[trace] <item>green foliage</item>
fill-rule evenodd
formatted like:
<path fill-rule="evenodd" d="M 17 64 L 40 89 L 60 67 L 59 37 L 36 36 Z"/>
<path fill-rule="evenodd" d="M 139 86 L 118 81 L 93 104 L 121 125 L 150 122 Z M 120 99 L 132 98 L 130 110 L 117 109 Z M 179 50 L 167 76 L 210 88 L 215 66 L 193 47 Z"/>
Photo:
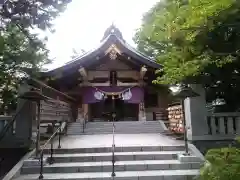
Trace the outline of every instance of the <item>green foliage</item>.
<path fill-rule="evenodd" d="M 239 180 L 240 178 L 240 149 L 235 148 L 231 147 L 232 148 L 227 148 L 215 149 L 209 150 L 206 156 L 207 161 L 204 167 L 202 167 L 201 172 L 200 180 Z"/>
<path fill-rule="evenodd" d="M 240 142 L 240 136 L 238 137 L 236 137 L 236 140 L 239 144 Z"/>
<path fill-rule="evenodd" d="M 204 84 L 208 92 L 209 101 L 219 98 L 223 98 L 227 101 L 235 106 L 234 98 L 239 95 L 240 89 L 239 84 L 240 80 L 239 71 L 240 65 L 239 61 L 240 37 L 240 2 L 235 0 L 165 0 L 158 3 L 144 16 L 142 26 L 137 32 L 134 39 L 138 45 L 138 49 L 148 55 L 155 57 L 158 63 L 164 65 L 163 69 L 159 70 L 159 77 L 153 82 L 163 84 L 175 84 L 183 82 L 198 82 Z"/>
<path fill-rule="evenodd" d="M 15 24 L 8 24 L 5 29 L 1 31 L 1 35 L 0 38 L 1 42 L 0 55 L 0 94 L 1 98 L 0 107 L 0 113 L 1 115 L 6 107 L 9 111 L 15 108 L 16 102 L 17 88 L 19 83 L 24 76 L 23 71 L 25 68 L 31 69 L 35 72 L 37 72 L 41 69 L 43 65 L 52 62 L 48 58 L 48 50 L 45 49 L 45 44 L 36 37 L 32 35 L 32 39 L 30 40 L 17 28 Z"/>
<path fill-rule="evenodd" d="M 29 69 L 36 74 L 41 69 L 43 65 L 51 62 L 48 58 L 48 51 L 45 45 L 45 41 L 38 38 L 36 34 L 29 33 L 31 29 L 49 30 L 53 33 L 52 25 L 52 21 L 65 9 L 67 4 L 71 2 L 71 0 L 36 0 L 32 1 L 26 0 L 20 0 L 16 1 L 10 0 L 6 0 L 0 9 L 1 26 L 0 31 L 0 105 L 0 115 L 4 112 L 6 107 L 10 111 L 15 108 L 16 102 L 17 88 L 23 77 L 24 77 L 23 70 Z"/>
<path fill-rule="evenodd" d="M 217 55 L 214 48 L 208 47 L 218 38 L 223 38 L 221 37 L 212 38 L 217 35 L 213 31 L 221 26 L 228 16 L 229 16 L 240 12 L 234 12 L 238 9 L 238 4 L 235 5 L 233 0 L 220 0 L 216 1 L 208 0 L 191 0 L 187 1 L 179 0 L 168 0 L 164 2 L 160 2 L 144 17 L 142 26 L 136 35 L 135 40 L 138 44 L 138 48 L 143 51 L 150 53 L 156 56 L 158 62 L 164 65 L 164 75 L 157 80 L 157 82 L 170 84 L 174 84 L 184 79 L 189 76 L 194 76 L 199 75 L 206 66 L 213 63 L 220 66 L 233 61 L 236 57 L 231 56 L 231 53 L 226 52 L 226 55 Z M 226 29 L 222 35 L 220 36 L 226 35 Z"/>
<path fill-rule="evenodd" d="M 55 19 L 59 13 L 65 10 L 67 4 L 71 2 L 71 0 L 36 0 L 32 1 L 26 0 L 19 0 L 15 1 L 11 0 L 5 0 L 0 11 L 0 15 L 2 22 L 7 24 L 10 22 L 16 24 L 22 29 L 29 28 L 29 27 L 34 28 L 39 28 L 43 30 L 46 30 L 47 28 L 51 28 L 52 24 L 51 25 L 51 21 Z"/>

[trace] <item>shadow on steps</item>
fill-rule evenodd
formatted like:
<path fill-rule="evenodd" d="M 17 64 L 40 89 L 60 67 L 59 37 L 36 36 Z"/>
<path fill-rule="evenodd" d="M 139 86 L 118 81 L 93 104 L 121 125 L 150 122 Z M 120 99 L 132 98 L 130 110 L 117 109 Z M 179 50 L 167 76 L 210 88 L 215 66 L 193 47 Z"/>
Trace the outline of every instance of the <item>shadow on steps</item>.
<path fill-rule="evenodd" d="M 6 174 L 7 173 L 16 165 L 19 161 L 29 150 L 24 148 L 0 148 L 0 179 L 2 179 Z"/>

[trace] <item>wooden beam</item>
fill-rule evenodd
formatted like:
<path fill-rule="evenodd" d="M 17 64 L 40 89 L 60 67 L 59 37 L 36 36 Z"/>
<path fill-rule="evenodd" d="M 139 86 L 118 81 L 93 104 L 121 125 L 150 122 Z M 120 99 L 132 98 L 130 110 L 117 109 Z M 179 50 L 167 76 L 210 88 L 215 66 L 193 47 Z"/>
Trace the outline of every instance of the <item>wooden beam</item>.
<path fill-rule="evenodd" d="M 82 67 L 78 70 L 79 72 L 84 78 L 84 79 L 87 78 L 87 72 L 84 67 Z"/>
<path fill-rule="evenodd" d="M 110 81 L 107 82 L 103 83 L 92 83 L 88 82 L 85 84 L 81 84 L 83 83 L 79 84 L 80 87 L 87 86 L 110 86 Z M 133 83 L 123 83 L 119 81 L 117 82 L 117 86 L 137 86 L 140 84 L 135 82 Z"/>
<path fill-rule="evenodd" d="M 69 96 L 66 94 L 53 88 L 38 80 L 34 78 L 30 78 L 30 80 L 34 82 L 40 86 L 41 87 L 45 87 L 43 88 L 49 89 L 53 91 L 57 94 L 61 95 L 68 99 L 72 101 L 77 101 L 75 99 L 70 96 Z"/>
<path fill-rule="evenodd" d="M 147 71 L 147 69 L 144 65 L 142 68 L 141 66 L 140 73 L 140 78 L 143 79 Z"/>

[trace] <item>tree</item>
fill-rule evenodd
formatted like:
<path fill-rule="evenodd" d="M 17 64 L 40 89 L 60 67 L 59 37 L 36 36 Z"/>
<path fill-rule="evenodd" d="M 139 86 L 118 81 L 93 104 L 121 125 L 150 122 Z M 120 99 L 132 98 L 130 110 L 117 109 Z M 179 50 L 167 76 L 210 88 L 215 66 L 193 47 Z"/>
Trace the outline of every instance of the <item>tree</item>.
<path fill-rule="evenodd" d="M 21 80 L 24 76 L 23 72 L 25 68 L 30 68 L 33 72 L 37 73 L 41 69 L 44 64 L 52 62 L 48 57 L 48 50 L 45 49 L 45 44 L 41 41 L 35 38 L 34 41 L 29 40 L 14 24 L 8 24 L 2 34 L 0 41 L 1 43 L 0 50 L 1 48 L 0 55 L 0 93 L 1 97 L 0 108 L 0 113 L 2 114 L 7 106 L 8 110 L 14 109 L 16 104 L 16 98 L 18 85 Z"/>
<path fill-rule="evenodd" d="M 6 0 L 0 8 L 0 20 L 1 24 L 0 29 L 0 97 L 1 95 L 0 104 L 0 115 L 4 112 L 6 107 L 9 111 L 15 108 L 16 104 L 17 87 L 24 76 L 23 72 L 26 68 L 31 70 L 35 74 L 40 71 L 43 65 L 52 61 L 48 57 L 48 51 L 45 45 L 45 41 L 38 38 L 37 34 L 30 33 L 32 29 L 50 30 L 53 33 L 52 24 L 52 20 L 56 18 L 58 14 L 64 10 L 67 4 L 71 2 L 71 0 L 17 0 Z"/>
<path fill-rule="evenodd" d="M 239 52 L 240 46 L 239 42 L 240 38 L 240 25 L 239 21 L 240 9 L 240 2 L 233 0 L 220 0 L 216 1 L 208 0 L 167 0 L 157 3 L 144 17 L 142 27 L 136 32 L 135 41 L 138 45 L 139 50 L 152 55 L 158 60 L 156 61 L 164 66 L 163 70 L 157 71 L 160 73 L 155 83 L 173 84 L 185 82 L 196 82 L 201 83 L 206 86 L 209 101 L 218 98 L 222 98 L 232 103 L 237 103 L 236 101 L 232 102 L 237 95 L 239 95 L 240 89 L 239 85 L 240 80 L 239 73 Z"/>
<path fill-rule="evenodd" d="M 24 29 L 31 27 L 32 28 L 39 28 L 43 30 L 46 30 L 47 28 L 51 28 L 52 24 L 51 22 L 56 18 L 59 13 L 59 12 L 63 12 L 65 9 L 67 4 L 71 2 L 71 0 L 16 0 L 5 0 L 0 10 L 0 14 L 1 20 L 2 25 L 8 24 L 10 22 L 18 25 L 19 28 Z"/>

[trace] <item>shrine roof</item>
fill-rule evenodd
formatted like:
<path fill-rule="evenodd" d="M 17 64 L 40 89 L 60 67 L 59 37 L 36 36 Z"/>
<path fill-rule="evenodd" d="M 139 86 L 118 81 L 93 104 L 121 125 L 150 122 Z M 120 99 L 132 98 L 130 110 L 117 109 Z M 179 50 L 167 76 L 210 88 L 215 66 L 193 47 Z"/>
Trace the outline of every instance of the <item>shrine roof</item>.
<path fill-rule="evenodd" d="M 111 25 L 105 32 L 99 46 L 88 52 L 80 56 L 75 58 L 67 63 L 61 67 L 54 69 L 45 73 L 50 74 L 54 74 L 58 72 L 58 71 L 70 69 L 76 67 L 87 67 L 93 63 L 97 61 L 106 55 L 106 51 L 113 45 L 115 45 L 124 55 L 128 56 L 133 60 L 140 65 L 144 65 L 148 67 L 150 67 L 154 69 L 158 69 L 162 67 L 161 65 L 155 62 L 155 60 L 143 54 L 134 48 L 126 42 L 123 38 L 122 34 L 118 28 L 117 28 L 113 25 Z"/>

